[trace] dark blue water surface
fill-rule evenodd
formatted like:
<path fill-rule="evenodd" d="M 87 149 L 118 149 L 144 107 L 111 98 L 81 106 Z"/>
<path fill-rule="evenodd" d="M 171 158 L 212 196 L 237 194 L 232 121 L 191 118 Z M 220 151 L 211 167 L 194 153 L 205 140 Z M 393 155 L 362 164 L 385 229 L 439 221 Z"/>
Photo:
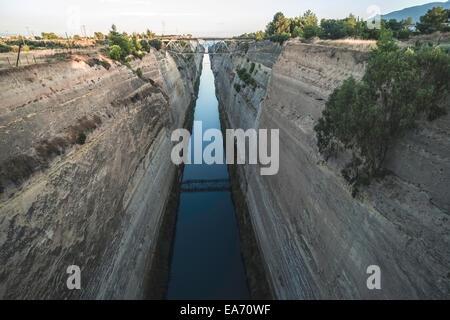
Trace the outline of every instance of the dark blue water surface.
<path fill-rule="evenodd" d="M 240 244 L 234 208 L 231 197 L 231 191 L 191 192 L 181 193 L 171 266 L 168 293 L 168 299 L 250 299 L 240 248 Z M 205 55 L 203 62 L 203 69 L 200 82 L 199 96 L 195 108 L 194 120 L 202 122 L 203 133 L 210 128 L 220 129 L 218 102 L 215 95 L 214 77 L 211 69 L 209 56 Z M 226 164 L 217 164 L 209 165 L 204 164 L 188 164 L 184 166 L 183 183 L 195 180 L 210 180 L 225 179 L 229 182 L 229 177 Z M 191 139 L 191 151 L 194 147 L 194 139 Z M 204 142 L 202 148 L 210 143 Z"/>

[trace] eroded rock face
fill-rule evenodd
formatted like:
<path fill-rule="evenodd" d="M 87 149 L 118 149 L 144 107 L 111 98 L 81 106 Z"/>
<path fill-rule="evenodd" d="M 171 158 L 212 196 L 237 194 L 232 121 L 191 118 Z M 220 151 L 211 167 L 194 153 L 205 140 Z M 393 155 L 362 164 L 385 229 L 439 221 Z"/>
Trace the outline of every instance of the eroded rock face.
<path fill-rule="evenodd" d="M 280 299 L 351 298 L 375 299 L 398 298 L 447 298 L 450 287 L 450 235 L 448 190 L 450 185 L 449 116 L 421 125 L 419 132 L 410 134 L 395 145 L 385 165 L 393 173 L 379 181 L 375 181 L 363 191 L 360 199 L 353 199 L 349 188 L 340 174 L 346 155 L 325 164 L 318 152 L 313 127 L 320 116 L 329 94 L 346 79 L 351 76 L 357 79 L 362 78 L 369 53 L 326 45 L 311 45 L 290 41 L 276 51 L 272 43 L 260 42 L 256 47 L 251 45 L 247 53 L 228 55 L 213 55 L 212 64 L 216 79 L 218 99 L 231 128 L 280 129 L 280 170 L 276 176 L 260 176 L 258 166 L 239 166 L 240 179 L 259 244 L 270 274 L 275 295 Z M 252 62 L 265 71 L 251 74 L 259 86 L 254 90 L 248 87 L 238 92 L 234 87 L 235 83 L 242 84 L 236 73 L 237 68 L 250 69 Z M 368 290 L 366 269 L 371 265 L 378 265 L 381 269 L 381 290 Z"/>
<path fill-rule="evenodd" d="M 181 127 L 187 109 L 195 98 L 194 84 L 200 73 L 202 56 L 198 55 L 189 65 L 174 59 L 168 52 L 153 50 L 143 58 L 131 61 L 131 69 L 110 60 L 98 53 L 88 56 L 72 56 L 70 60 L 48 65 L 38 65 L 1 72 L 0 77 L 1 96 L 0 121 L 0 161 L 4 166 L 10 159 L 37 159 L 32 168 L 25 166 L 25 173 L 15 180 L 3 174 L 0 207 L 0 297 L 4 299 L 45 298 L 141 298 L 146 286 L 145 281 L 159 229 L 175 169 L 170 160 L 171 143 L 170 136 L 173 129 Z M 68 265 L 78 265 L 81 269 L 81 290 L 67 290 Z M 74 130 L 78 136 L 82 130 L 86 137 L 84 144 L 70 140 Z M 110 62 L 109 71 L 99 64 L 90 63 L 93 58 Z M 57 151 L 47 146 L 49 142 L 59 142 Z M 44 143 L 49 151 L 45 154 L 38 147 Z M 142 69 L 142 78 L 137 77 L 136 68 Z M 52 140 L 56 137 L 67 140 Z"/>

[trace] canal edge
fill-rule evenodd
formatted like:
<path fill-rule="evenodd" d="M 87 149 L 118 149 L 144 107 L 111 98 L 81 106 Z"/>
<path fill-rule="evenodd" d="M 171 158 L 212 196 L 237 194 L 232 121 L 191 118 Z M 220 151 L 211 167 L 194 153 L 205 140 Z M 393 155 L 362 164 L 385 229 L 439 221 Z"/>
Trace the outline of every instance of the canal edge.
<path fill-rule="evenodd" d="M 180 198 L 182 181 L 184 169 L 184 163 L 174 167 L 175 171 L 168 197 L 166 202 L 161 224 L 159 228 L 154 254 L 150 254 L 150 267 L 146 277 L 143 293 L 144 300 L 162 300 L 167 299 L 167 295 L 170 276 L 170 269 L 173 251 Z M 183 126 L 186 129 L 192 132 L 196 102 L 198 98 L 199 89 L 201 76 L 203 67 L 203 63 L 201 62 L 196 80 L 194 84 L 194 93 L 190 104 L 186 111 Z"/>

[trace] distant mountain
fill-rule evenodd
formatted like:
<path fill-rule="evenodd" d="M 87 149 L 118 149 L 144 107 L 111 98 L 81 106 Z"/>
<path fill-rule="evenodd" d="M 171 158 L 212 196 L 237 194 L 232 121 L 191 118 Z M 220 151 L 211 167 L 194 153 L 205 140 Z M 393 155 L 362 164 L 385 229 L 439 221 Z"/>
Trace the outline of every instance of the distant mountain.
<path fill-rule="evenodd" d="M 414 23 L 419 22 L 421 16 L 425 15 L 428 10 L 434 7 L 441 6 L 445 9 L 450 9 L 450 1 L 445 2 L 434 2 L 416 6 L 410 7 L 383 15 L 381 15 L 381 19 L 389 20 L 390 19 L 395 19 L 398 21 L 406 19 L 409 17 L 412 17 Z"/>

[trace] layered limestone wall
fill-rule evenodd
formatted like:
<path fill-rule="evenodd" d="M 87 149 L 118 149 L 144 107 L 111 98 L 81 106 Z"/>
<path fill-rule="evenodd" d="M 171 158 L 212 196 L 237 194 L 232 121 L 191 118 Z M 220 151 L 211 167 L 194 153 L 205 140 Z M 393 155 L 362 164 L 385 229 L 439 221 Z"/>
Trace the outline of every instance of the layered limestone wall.
<path fill-rule="evenodd" d="M 187 63 L 165 52 L 153 50 L 141 59 L 134 59 L 130 62 L 131 68 L 108 59 L 100 51 L 87 55 L 72 55 L 57 63 L 37 65 L 2 71 L 0 75 L 0 186 L 0 299 L 90 298 L 142 298 L 146 287 L 147 275 L 175 169 L 170 160 L 172 130 L 182 126 L 186 111 L 195 98 L 194 85 L 200 74 L 202 55 Z M 81 268 L 81 290 L 68 291 L 66 268 L 74 264 Z M 106 61 L 112 65 L 108 70 L 97 61 Z M 139 67 L 143 71 L 142 79 L 136 74 Z"/>
<path fill-rule="evenodd" d="M 350 189 L 340 174 L 348 155 L 325 163 L 318 153 L 313 127 L 319 118 L 330 93 L 350 76 L 361 79 L 370 53 L 355 48 L 335 47 L 331 43 L 324 45 L 288 41 L 282 48 L 269 42 L 259 42 L 245 50 L 237 50 L 231 55 L 212 55 L 212 65 L 216 79 L 218 100 L 231 128 L 280 129 L 280 172 L 273 176 L 260 176 L 259 166 L 238 166 L 239 176 L 253 225 L 271 280 L 275 296 L 281 299 L 330 299 L 447 298 L 450 287 L 450 235 L 448 190 L 450 186 L 450 137 L 449 115 L 430 123 L 422 123 L 418 132 L 411 133 L 393 147 L 385 165 L 392 173 L 367 187 L 356 200 L 352 197 Z M 245 68 L 249 73 L 252 62 L 257 66 L 251 75 L 258 85 L 254 91 L 249 85 L 237 92 L 235 84 L 243 85 L 237 74 L 238 68 Z M 366 269 L 371 265 L 378 265 L 381 269 L 381 290 L 368 290 Z"/>

